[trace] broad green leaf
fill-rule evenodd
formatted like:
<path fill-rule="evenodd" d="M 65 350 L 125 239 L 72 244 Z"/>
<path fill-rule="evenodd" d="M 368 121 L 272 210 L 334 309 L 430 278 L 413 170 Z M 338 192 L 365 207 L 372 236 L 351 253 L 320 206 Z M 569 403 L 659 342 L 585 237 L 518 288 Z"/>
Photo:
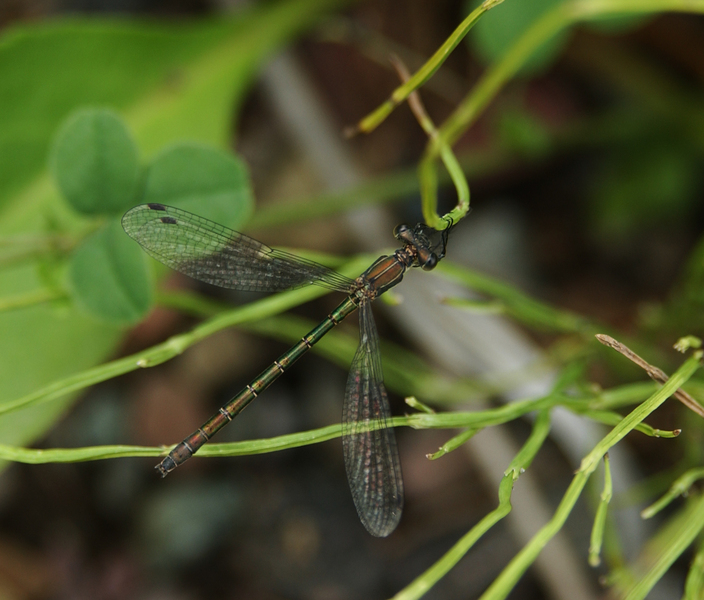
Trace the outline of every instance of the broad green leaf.
<path fill-rule="evenodd" d="M 573 0 L 515 0 L 505 2 L 485 14 L 470 32 L 468 40 L 473 50 L 487 65 L 499 61 L 518 39 L 540 19 L 550 11 L 561 5 L 569 3 Z M 562 50 L 569 37 L 571 28 L 566 28 L 549 39 L 529 57 L 521 69 L 520 74 L 527 77 L 536 75 L 548 68 Z M 623 33 L 636 28 L 651 19 L 650 15 L 598 17 L 578 25 L 603 33 L 614 34 Z M 479 5 L 481 0 L 471 0 L 467 5 L 467 13 Z"/>
<path fill-rule="evenodd" d="M 52 146 L 50 160 L 50 169 L 54 179 L 64 196 L 75 210 L 87 214 L 121 213 L 133 204 L 139 177 L 139 164 L 136 146 L 125 124 L 114 112 L 104 109 L 82 109 L 73 114 L 62 126 Z"/>
<path fill-rule="evenodd" d="M 165 151 L 156 158 L 147 170 L 144 194 L 141 202 L 148 203 L 153 202 L 176 206 L 230 227 L 237 228 L 242 226 L 253 212 L 254 204 L 247 168 L 241 160 L 233 155 L 213 148 L 195 145 L 179 145 Z"/>
<path fill-rule="evenodd" d="M 118 221 L 114 220 L 87 239 L 72 255 L 69 271 L 70 286 L 74 300 L 92 315 L 105 321 L 117 323 L 133 323 L 139 321 L 151 307 L 152 301 L 151 287 L 141 248 L 125 235 Z"/>
<path fill-rule="evenodd" d="M 6 28 L 0 35 L 0 162 L 0 211 L 35 184 L 45 169 L 50 142 L 61 122 L 76 108 L 84 106 L 110 106 L 125 115 L 143 156 L 159 151 L 165 144 L 184 139 L 224 145 L 231 139 L 232 120 L 252 80 L 265 59 L 325 13 L 348 4 L 350 0 L 286 0 L 244 10 L 225 18 L 168 23 L 121 19 L 66 19 Z"/>
<path fill-rule="evenodd" d="M 152 101 L 159 91 L 169 90 L 175 98 L 187 85 L 176 85 L 173 78 L 191 62 L 201 59 L 230 37 L 237 37 L 238 23 L 246 24 L 248 17 L 240 16 L 231 20 L 199 22 L 175 26 L 124 20 L 74 19 L 23 25 L 5 30 L 0 37 L 0 154 L 5 159 L 0 161 L 0 209 L 45 169 L 50 144 L 61 122 L 76 108 L 84 106 L 110 106 L 121 111 L 132 109 L 140 103 Z"/>
<path fill-rule="evenodd" d="M 515 0 L 505 2 L 484 14 L 469 34 L 468 40 L 476 55 L 488 65 L 500 60 L 516 41 L 540 18 L 565 0 Z M 567 40 L 569 32 L 563 31 L 545 42 L 526 62 L 520 72 L 524 76 L 532 76 L 547 68 L 561 51 Z M 467 13 L 479 5 L 480 1 L 474 0 L 468 4 Z"/>
<path fill-rule="evenodd" d="M 49 145 L 62 121 L 75 109 L 86 106 L 110 106 L 124 115 L 142 156 L 148 158 L 167 145 L 185 139 L 224 147 L 231 138 L 238 107 L 266 58 L 328 11 L 346 4 L 345 0 L 283 0 L 220 19 L 162 24 L 154 21 L 77 19 L 32 24 L 3 30 L 0 41 L 0 235 L 43 233 L 48 222 L 59 231 L 75 232 L 85 228 L 84 220 L 68 207 L 46 172 Z M 97 320 L 76 309 L 44 305 L 0 315 L 0 402 L 8 402 L 54 381 L 93 366 L 111 354 L 125 327 Z M 57 401 L 4 415 L 0 421 L 0 442 L 23 446 L 40 436 L 71 403 L 72 396 Z M 0 271 L 0 293 L 8 295 L 29 292 L 43 286 L 34 265 L 27 264 Z"/>

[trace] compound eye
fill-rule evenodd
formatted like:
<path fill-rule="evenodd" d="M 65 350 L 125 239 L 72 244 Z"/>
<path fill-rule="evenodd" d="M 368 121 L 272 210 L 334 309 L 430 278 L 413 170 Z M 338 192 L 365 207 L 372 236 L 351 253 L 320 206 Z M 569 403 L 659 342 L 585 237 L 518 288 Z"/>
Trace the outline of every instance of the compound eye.
<path fill-rule="evenodd" d="M 427 271 L 434 269 L 438 262 L 438 256 L 434 253 L 430 253 L 430 254 L 424 264 L 421 266 L 422 270 Z"/>
<path fill-rule="evenodd" d="M 399 225 L 395 227 L 393 234 L 394 234 L 395 238 L 401 240 L 404 236 L 409 230 L 410 228 L 405 224 L 399 224 Z"/>
<path fill-rule="evenodd" d="M 394 232 L 396 239 L 408 245 L 416 245 L 415 234 L 415 230 L 405 224 L 401 224 L 395 228 Z"/>

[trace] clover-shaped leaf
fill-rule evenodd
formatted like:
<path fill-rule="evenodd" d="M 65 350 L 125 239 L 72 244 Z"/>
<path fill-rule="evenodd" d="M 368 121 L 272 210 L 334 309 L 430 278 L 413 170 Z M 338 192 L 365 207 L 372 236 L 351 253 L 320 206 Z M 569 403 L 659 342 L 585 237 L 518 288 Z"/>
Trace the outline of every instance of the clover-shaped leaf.
<path fill-rule="evenodd" d="M 63 195 L 76 211 L 86 214 L 119 214 L 134 204 L 139 181 L 140 171 L 137 149 L 130 133 L 123 121 L 110 110 L 92 108 L 79 110 L 65 121 L 53 143 L 50 156 L 50 170 Z"/>
<path fill-rule="evenodd" d="M 127 324 L 137 322 L 145 315 L 152 305 L 152 288 L 145 262 L 145 257 L 140 247 L 125 234 L 117 220 L 113 220 L 84 241 L 72 256 L 69 268 L 69 280 L 72 294 L 78 305 L 97 318 L 110 322 Z"/>

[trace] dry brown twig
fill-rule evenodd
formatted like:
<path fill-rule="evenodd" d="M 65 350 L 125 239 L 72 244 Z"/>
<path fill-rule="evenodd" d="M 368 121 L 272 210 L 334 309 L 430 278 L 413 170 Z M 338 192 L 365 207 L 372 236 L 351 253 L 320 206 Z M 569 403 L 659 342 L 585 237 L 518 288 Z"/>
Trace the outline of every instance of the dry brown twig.
<path fill-rule="evenodd" d="M 614 349 L 643 369 L 648 375 L 652 379 L 658 383 L 663 384 L 667 382 L 669 377 L 666 373 L 659 368 L 652 365 L 638 355 L 625 345 L 611 337 L 605 334 L 596 334 L 596 339 L 603 344 Z M 695 413 L 704 419 L 704 406 L 700 405 L 693 397 L 680 388 L 672 395 L 678 400 Z"/>
<path fill-rule="evenodd" d="M 425 108 L 417 90 L 410 93 L 407 99 L 410 108 L 419 123 L 429 137 L 437 137 L 437 130 L 429 116 Z M 392 54 L 389 58 L 390 63 L 396 71 L 402 83 L 406 83 L 411 77 L 410 72 L 399 56 Z"/>

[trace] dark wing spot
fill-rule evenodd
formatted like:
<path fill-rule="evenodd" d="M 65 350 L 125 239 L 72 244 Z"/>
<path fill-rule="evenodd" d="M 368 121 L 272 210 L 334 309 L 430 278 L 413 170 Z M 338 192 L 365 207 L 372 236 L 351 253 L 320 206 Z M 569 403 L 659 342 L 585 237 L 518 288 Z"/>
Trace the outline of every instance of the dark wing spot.
<path fill-rule="evenodd" d="M 159 219 L 162 223 L 169 224 L 177 224 L 177 220 L 175 218 L 171 217 L 163 217 Z"/>
<path fill-rule="evenodd" d="M 146 205 L 153 210 L 164 211 L 167 209 L 164 205 L 157 203 L 150 203 Z"/>

